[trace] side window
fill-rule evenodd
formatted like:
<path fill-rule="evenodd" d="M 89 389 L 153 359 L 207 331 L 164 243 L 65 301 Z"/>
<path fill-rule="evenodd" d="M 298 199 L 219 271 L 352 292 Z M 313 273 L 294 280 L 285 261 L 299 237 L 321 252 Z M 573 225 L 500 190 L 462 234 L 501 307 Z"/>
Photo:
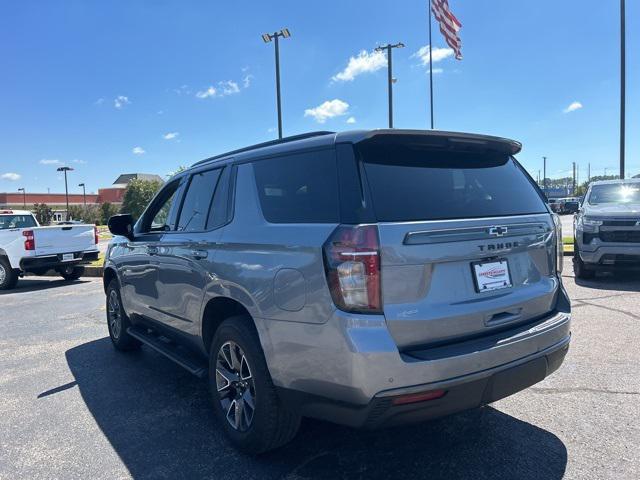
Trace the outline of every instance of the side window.
<path fill-rule="evenodd" d="M 207 220 L 209 216 L 214 194 L 222 169 L 216 169 L 196 173 L 192 175 L 184 199 L 179 218 L 177 231 L 201 231 L 205 229 Z"/>
<path fill-rule="evenodd" d="M 212 206 L 210 210 L 206 226 L 207 229 L 212 229 L 217 228 L 227 223 L 229 210 L 230 186 L 231 167 L 223 169 L 214 196 Z"/>
<path fill-rule="evenodd" d="M 166 231 L 173 230 L 175 226 L 175 219 L 171 216 L 175 211 L 174 204 L 180 184 L 180 180 L 178 179 L 166 185 L 160 192 L 146 211 L 142 220 L 141 228 L 141 232 L 160 231 Z"/>
<path fill-rule="evenodd" d="M 338 179 L 335 153 L 333 149 L 293 154 L 281 157 L 262 160 L 253 163 L 256 182 L 263 214 L 266 220 L 272 223 L 339 223 Z"/>

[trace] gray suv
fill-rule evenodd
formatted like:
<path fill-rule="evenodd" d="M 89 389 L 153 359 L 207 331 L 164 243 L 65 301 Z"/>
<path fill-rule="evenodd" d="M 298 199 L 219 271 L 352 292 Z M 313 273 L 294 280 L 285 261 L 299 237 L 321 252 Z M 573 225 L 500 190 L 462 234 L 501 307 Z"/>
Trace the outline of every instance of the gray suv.
<path fill-rule="evenodd" d="M 431 419 L 487 404 L 537 383 L 561 366 L 570 342 L 570 303 L 561 281 L 561 230 L 535 183 L 513 157 L 522 148 L 518 142 L 497 137 L 436 131 L 375 130 L 338 133 L 316 132 L 257 145 L 203 160 L 168 181 L 134 225 L 129 215 L 114 216 L 108 224 L 115 235 L 106 255 L 104 276 L 109 334 L 117 350 L 131 350 L 146 345 L 209 381 L 215 412 L 232 443 L 244 451 L 258 453 L 281 446 L 295 436 L 302 415 L 357 427 L 372 428 Z"/>
<path fill-rule="evenodd" d="M 598 270 L 640 270 L 640 179 L 597 181 L 590 185 L 574 222 L 574 271 L 577 278 L 586 279 L 593 278 Z"/>

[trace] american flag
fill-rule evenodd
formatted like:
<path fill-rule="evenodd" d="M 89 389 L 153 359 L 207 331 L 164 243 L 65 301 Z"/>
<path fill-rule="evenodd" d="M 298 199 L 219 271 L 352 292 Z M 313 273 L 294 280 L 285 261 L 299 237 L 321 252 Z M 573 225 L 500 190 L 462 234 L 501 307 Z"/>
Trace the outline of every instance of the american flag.
<path fill-rule="evenodd" d="M 456 59 L 461 60 L 462 58 L 461 47 L 461 40 L 458 33 L 462 26 L 458 20 L 449 9 L 448 0 L 431 0 L 431 9 L 436 19 L 439 23 L 440 30 L 449 46 L 454 50 Z"/>

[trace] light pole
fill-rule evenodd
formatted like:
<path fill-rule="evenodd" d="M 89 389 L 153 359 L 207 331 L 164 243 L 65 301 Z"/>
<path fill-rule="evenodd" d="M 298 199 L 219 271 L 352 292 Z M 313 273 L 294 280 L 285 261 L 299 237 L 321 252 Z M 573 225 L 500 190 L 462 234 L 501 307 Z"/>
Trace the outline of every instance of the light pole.
<path fill-rule="evenodd" d="M 547 194 L 547 184 L 546 167 L 546 163 L 547 157 L 545 156 L 543 156 L 543 190 L 546 198 Z"/>
<path fill-rule="evenodd" d="M 67 173 L 69 171 L 73 171 L 74 169 L 72 167 L 64 166 L 57 168 L 58 173 L 59 172 L 64 172 L 65 182 L 65 188 L 66 206 L 66 210 L 65 219 L 69 221 L 69 205 L 68 194 Z"/>
<path fill-rule="evenodd" d="M 83 201 L 85 213 L 86 211 L 86 194 L 85 183 L 81 183 L 77 186 L 82 187 L 83 191 Z"/>
<path fill-rule="evenodd" d="M 26 195 L 25 188 L 19 188 L 18 191 L 23 193 L 23 207 L 25 211 L 26 209 Z"/>
<path fill-rule="evenodd" d="M 393 86 L 392 65 L 392 48 L 402 48 L 406 46 L 401 42 L 399 42 L 395 44 L 389 44 L 375 48 L 375 52 L 381 52 L 386 50 L 387 54 L 388 78 L 388 94 L 389 124 L 389 128 L 393 128 L 393 91 L 392 84 Z"/>
<path fill-rule="evenodd" d="M 262 35 L 262 38 L 265 43 L 269 43 L 274 40 L 275 46 L 275 59 L 276 81 L 276 94 L 277 106 L 278 128 L 278 138 L 282 139 L 282 119 L 281 104 L 280 81 L 279 43 L 279 38 L 288 38 L 291 36 L 290 31 L 286 28 L 284 28 L 272 34 L 266 33 Z"/>
<path fill-rule="evenodd" d="M 626 61 L 625 54 L 625 1 L 621 0 L 620 5 L 620 147 L 620 165 L 619 170 L 621 179 L 625 179 L 625 75 L 625 65 Z"/>

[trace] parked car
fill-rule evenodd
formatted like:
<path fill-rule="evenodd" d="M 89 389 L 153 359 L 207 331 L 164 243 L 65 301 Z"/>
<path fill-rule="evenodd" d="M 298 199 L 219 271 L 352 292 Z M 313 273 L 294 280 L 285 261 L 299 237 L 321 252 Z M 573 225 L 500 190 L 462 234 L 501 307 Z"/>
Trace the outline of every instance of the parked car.
<path fill-rule="evenodd" d="M 556 203 L 557 206 L 555 211 L 559 214 L 573 214 L 578 212 L 580 203 L 580 199 L 573 197 L 569 197 L 565 198 L 558 199 Z"/>
<path fill-rule="evenodd" d="M 558 199 L 552 198 L 551 198 L 547 200 L 547 204 L 548 204 L 552 212 L 557 213 L 560 204 L 558 203 Z"/>
<path fill-rule="evenodd" d="M 513 156 L 522 146 L 514 141 L 490 136 L 431 131 L 377 130 L 339 133 L 317 132 L 257 145 L 203 160 L 169 180 L 134 225 L 130 215 L 112 216 L 108 225 L 114 236 L 106 255 L 104 275 L 109 336 L 117 350 L 133 350 L 145 344 L 197 375 L 208 378 L 214 411 L 230 440 L 242 450 L 254 453 L 276 448 L 294 437 L 302 415 L 357 427 L 372 428 L 421 421 L 480 406 L 512 394 L 540 381 L 561 366 L 570 341 L 570 304 L 562 284 L 562 237 L 558 218 L 550 212 L 539 189 Z"/>
<path fill-rule="evenodd" d="M 41 275 L 50 270 L 55 270 L 66 280 L 77 280 L 84 272 L 82 265 L 98 259 L 99 253 L 97 246 L 98 240 L 96 227 L 92 225 L 49 226 L 41 227 L 31 212 L 27 211 L 0 209 L 0 290 L 11 289 L 16 285 L 20 276 L 29 273 Z"/>
<path fill-rule="evenodd" d="M 597 270 L 640 269 L 640 179 L 630 179 L 628 180 L 611 180 L 594 182 L 590 185 L 579 213 L 574 222 L 574 236 L 575 242 L 573 263 L 576 277 L 584 279 L 593 278 Z"/>

